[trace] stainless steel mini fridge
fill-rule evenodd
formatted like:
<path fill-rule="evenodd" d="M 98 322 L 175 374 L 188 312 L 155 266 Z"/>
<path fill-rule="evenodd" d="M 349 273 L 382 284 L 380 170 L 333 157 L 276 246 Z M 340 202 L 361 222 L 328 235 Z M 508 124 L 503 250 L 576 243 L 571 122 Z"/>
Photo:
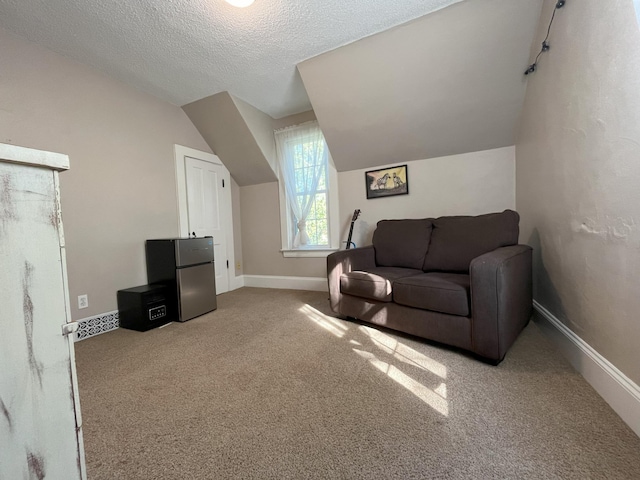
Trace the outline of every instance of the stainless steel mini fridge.
<path fill-rule="evenodd" d="M 146 256 L 148 284 L 164 284 L 168 286 L 172 297 L 172 304 L 175 316 L 178 320 L 183 322 L 211 311 L 217 308 L 215 280 L 215 271 L 213 238 L 209 236 L 200 238 L 154 239 L 146 241 Z"/>

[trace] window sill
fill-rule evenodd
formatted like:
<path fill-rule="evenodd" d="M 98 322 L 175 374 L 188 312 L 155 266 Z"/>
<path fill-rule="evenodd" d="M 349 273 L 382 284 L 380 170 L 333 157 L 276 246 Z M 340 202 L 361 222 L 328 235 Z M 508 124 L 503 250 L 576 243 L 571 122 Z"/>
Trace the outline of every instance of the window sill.
<path fill-rule="evenodd" d="M 340 249 L 334 248 L 321 248 L 319 249 L 286 249 L 281 250 L 283 257 L 288 258 L 321 258 L 326 257 L 330 254 L 339 250 Z"/>

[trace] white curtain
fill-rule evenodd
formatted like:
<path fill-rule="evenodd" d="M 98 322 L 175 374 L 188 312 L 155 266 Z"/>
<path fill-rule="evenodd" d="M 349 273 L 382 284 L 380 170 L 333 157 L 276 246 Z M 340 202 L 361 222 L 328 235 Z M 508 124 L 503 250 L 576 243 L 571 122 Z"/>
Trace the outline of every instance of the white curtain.
<path fill-rule="evenodd" d="M 297 227 L 297 231 L 293 241 L 293 248 L 307 245 L 309 240 L 306 230 L 306 219 L 314 201 L 319 181 L 326 168 L 328 156 L 328 150 L 322 133 L 316 121 L 306 124 L 289 128 L 275 132 L 280 180 L 284 182 L 286 197 L 294 215 Z"/>

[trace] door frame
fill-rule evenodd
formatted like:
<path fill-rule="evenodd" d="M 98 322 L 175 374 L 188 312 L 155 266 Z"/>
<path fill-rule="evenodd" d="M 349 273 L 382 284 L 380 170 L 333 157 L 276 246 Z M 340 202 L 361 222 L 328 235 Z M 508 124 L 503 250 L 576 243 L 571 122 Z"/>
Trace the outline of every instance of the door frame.
<path fill-rule="evenodd" d="M 235 274 L 235 261 L 233 223 L 232 203 L 231 186 L 231 178 L 228 170 L 219 157 L 214 154 L 197 150 L 192 148 L 174 144 L 175 170 L 177 203 L 178 207 L 178 228 L 179 236 L 184 237 L 189 236 L 186 177 L 185 162 L 185 157 L 189 157 L 218 165 L 224 169 L 225 178 L 229 186 L 221 189 L 224 196 L 223 203 L 229 206 L 220 210 L 224 213 L 222 221 L 225 225 L 226 229 L 226 248 L 227 258 L 229 265 L 227 272 L 229 291 L 236 289 Z"/>

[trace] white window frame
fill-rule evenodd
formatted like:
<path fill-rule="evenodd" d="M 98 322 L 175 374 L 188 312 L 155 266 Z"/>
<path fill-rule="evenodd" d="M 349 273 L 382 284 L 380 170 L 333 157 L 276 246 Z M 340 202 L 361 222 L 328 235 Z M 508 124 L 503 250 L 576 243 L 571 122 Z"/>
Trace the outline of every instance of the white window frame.
<path fill-rule="evenodd" d="M 278 179 L 279 189 L 280 218 L 281 228 L 281 252 L 285 258 L 319 258 L 328 256 L 331 253 L 340 249 L 340 242 L 339 207 L 338 184 L 338 177 L 336 168 L 329 152 L 328 156 L 327 175 L 327 180 L 326 178 L 328 194 L 327 199 L 328 229 L 329 247 L 307 246 L 303 246 L 296 248 L 292 248 L 294 227 L 293 215 L 290 208 L 287 200 L 284 182 L 281 178 Z"/>

